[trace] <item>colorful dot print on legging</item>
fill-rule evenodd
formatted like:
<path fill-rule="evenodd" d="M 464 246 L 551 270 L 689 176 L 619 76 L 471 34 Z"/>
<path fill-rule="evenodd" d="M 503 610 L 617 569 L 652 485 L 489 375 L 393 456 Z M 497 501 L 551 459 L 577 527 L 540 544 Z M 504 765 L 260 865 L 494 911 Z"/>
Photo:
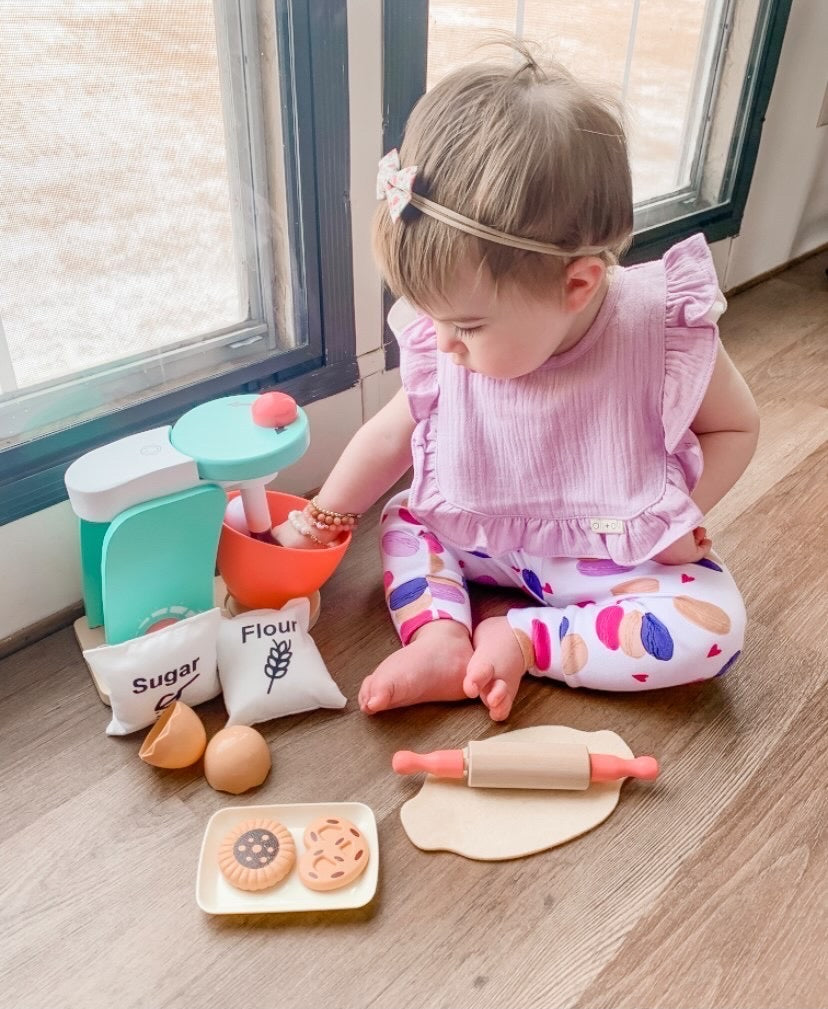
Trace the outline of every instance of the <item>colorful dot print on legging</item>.
<path fill-rule="evenodd" d="M 470 629 L 471 619 L 465 580 L 523 589 L 538 605 L 512 608 L 507 615 L 531 674 L 563 681 L 571 686 L 616 691 L 653 689 L 710 679 L 724 674 L 734 665 L 742 647 L 746 619 L 743 600 L 728 570 L 718 558 L 708 558 L 695 564 L 668 566 L 651 561 L 628 568 L 605 559 L 542 559 L 516 552 L 495 558 L 482 551 L 463 551 L 436 537 L 408 510 L 404 494 L 396 496 L 384 510 L 381 536 L 386 595 L 391 615 L 403 643 L 407 643 L 414 631 L 433 619 L 454 619 Z"/>
<path fill-rule="evenodd" d="M 381 548 L 384 570 L 384 584 L 387 604 L 401 641 L 406 645 L 416 629 L 433 620 L 450 619 L 461 623 L 470 630 L 471 622 L 469 599 L 462 570 L 455 552 L 445 548 L 438 538 L 421 524 L 406 507 L 405 495 L 397 495 L 384 509 L 381 521 Z"/>

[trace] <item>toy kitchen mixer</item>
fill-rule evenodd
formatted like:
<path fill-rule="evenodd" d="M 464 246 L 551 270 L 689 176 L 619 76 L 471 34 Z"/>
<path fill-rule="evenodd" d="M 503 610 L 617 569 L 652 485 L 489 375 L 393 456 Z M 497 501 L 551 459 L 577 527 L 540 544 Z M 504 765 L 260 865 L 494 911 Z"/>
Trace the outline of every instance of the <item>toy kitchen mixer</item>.
<path fill-rule="evenodd" d="M 348 542 L 326 551 L 291 551 L 264 540 L 269 529 L 294 508 L 304 507 L 304 499 L 264 490 L 277 473 L 302 457 L 310 443 L 307 414 L 283 393 L 233 396 L 206 402 L 185 413 L 175 424 L 132 435 L 88 452 L 69 467 L 65 479 L 71 506 L 79 517 L 83 594 L 89 628 L 103 627 L 106 644 L 118 644 L 214 606 L 214 576 L 216 563 L 232 596 L 245 607 L 280 606 L 290 597 L 312 593 L 334 572 Z M 238 487 L 245 522 L 225 520 L 229 497 Z"/>

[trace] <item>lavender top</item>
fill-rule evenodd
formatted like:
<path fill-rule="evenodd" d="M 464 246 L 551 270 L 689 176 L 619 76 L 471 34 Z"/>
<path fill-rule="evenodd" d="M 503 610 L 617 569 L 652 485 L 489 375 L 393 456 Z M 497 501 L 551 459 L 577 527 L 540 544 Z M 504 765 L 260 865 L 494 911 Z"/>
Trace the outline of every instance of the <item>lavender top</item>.
<path fill-rule="evenodd" d="M 707 390 L 719 347 L 717 320 L 725 306 L 707 245 L 699 234 L 671 248 L 661 260 L 611 271 L 609 291 L 590 329 L 574 348 L 548 359 L 538 370 L 517 379 L 493 379 L 459 367 L 437 349 L 434 323 L 422 314 L 400 325 L 406 306 L 395 305 L 388 318 L 400 345 L 402 379 L 416 427 L 412 439 L 414 474 L 408 506 L 439 535 L 461 548 L 497 555 L 520 549 L 538 556 L 609 558 L 619 564 L 634 565 L 651 557 L 700 523 L 702 514 L 690 498 L 704 465 L 698 440 L 689 428 Z"/>

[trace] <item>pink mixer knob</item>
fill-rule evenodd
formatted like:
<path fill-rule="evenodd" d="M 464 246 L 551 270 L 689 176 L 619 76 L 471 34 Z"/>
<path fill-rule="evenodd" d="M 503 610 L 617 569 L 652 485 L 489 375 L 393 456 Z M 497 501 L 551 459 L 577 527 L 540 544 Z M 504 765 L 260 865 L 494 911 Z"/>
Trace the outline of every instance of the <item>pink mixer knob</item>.
<path fill-rule="evenodd" d="M 297 419 L 298 415 L 298 410 L 295 400 L 290 396 L 284 393 L 274 391 L 261 394 L 253 403 L 251 410 L 254 423 L 261 427 L 278 429 L 285 427 Z"/>

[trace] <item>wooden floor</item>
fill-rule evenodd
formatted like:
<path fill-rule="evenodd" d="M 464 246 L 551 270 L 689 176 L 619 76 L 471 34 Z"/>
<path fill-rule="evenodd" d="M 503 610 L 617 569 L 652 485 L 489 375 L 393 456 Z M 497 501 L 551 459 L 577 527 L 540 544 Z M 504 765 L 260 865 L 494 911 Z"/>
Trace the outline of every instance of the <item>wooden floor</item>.
<path fill-rule="evenodd" d="M 361 678 L 395 646 L 379 585 L 374 513 L 323 595 L 323 614 L 314 636 L 350 703 L 344 712 L 318 712 L 266 724 L 275 767 L 265 785 L 240 803 L 359 800 L 373 807 L 379 824 L 381 865 L 378 895 L 366 909 L 334 913 L 222 918 L 203 914 L 194 901 L 195 868 L 208 816 L 233 800 L 210 789 L 198 770 L 155 772 L 136 758 L 143 732 L 125 739 L 106 738 L 107 711 L 99 702 L 69 628 L 0 662 L 0 744 L 3 802 L 0 842 L 0 1004 L 4 1007 L 407 1007 L 821 1007 L 828 1004 L 828 852 L 826 848 L 828 555 L 828 296 L 824 253 L 734 298 L 721 326 L 726 345 L 755 391 L 764 418 L 760 449 L 747 477 L 711 517 L 712 534 L 745 593 L 751 619 L 744 659 L 730 675 L 709 684 L 627 696 L 589 694 L 535 681 L 524 684 L 509 727 L 559 722 L 583 729 L 613 728 L 637 751 L 658 754 L 664 774 L 655 786 L 627 781 L 618 810 L 600 828 L 566 846 L 519 861 L 486 864 L 414 849 L 400 828 L 399 807 L 417 788 L 388 771 L 393 750 L 456 746 L 492 730 L 480 704 L 432 705 L 367 719 L 353 703 Z M 219 700 L 200 708 L 211 734 L 224 722 Z"/>

